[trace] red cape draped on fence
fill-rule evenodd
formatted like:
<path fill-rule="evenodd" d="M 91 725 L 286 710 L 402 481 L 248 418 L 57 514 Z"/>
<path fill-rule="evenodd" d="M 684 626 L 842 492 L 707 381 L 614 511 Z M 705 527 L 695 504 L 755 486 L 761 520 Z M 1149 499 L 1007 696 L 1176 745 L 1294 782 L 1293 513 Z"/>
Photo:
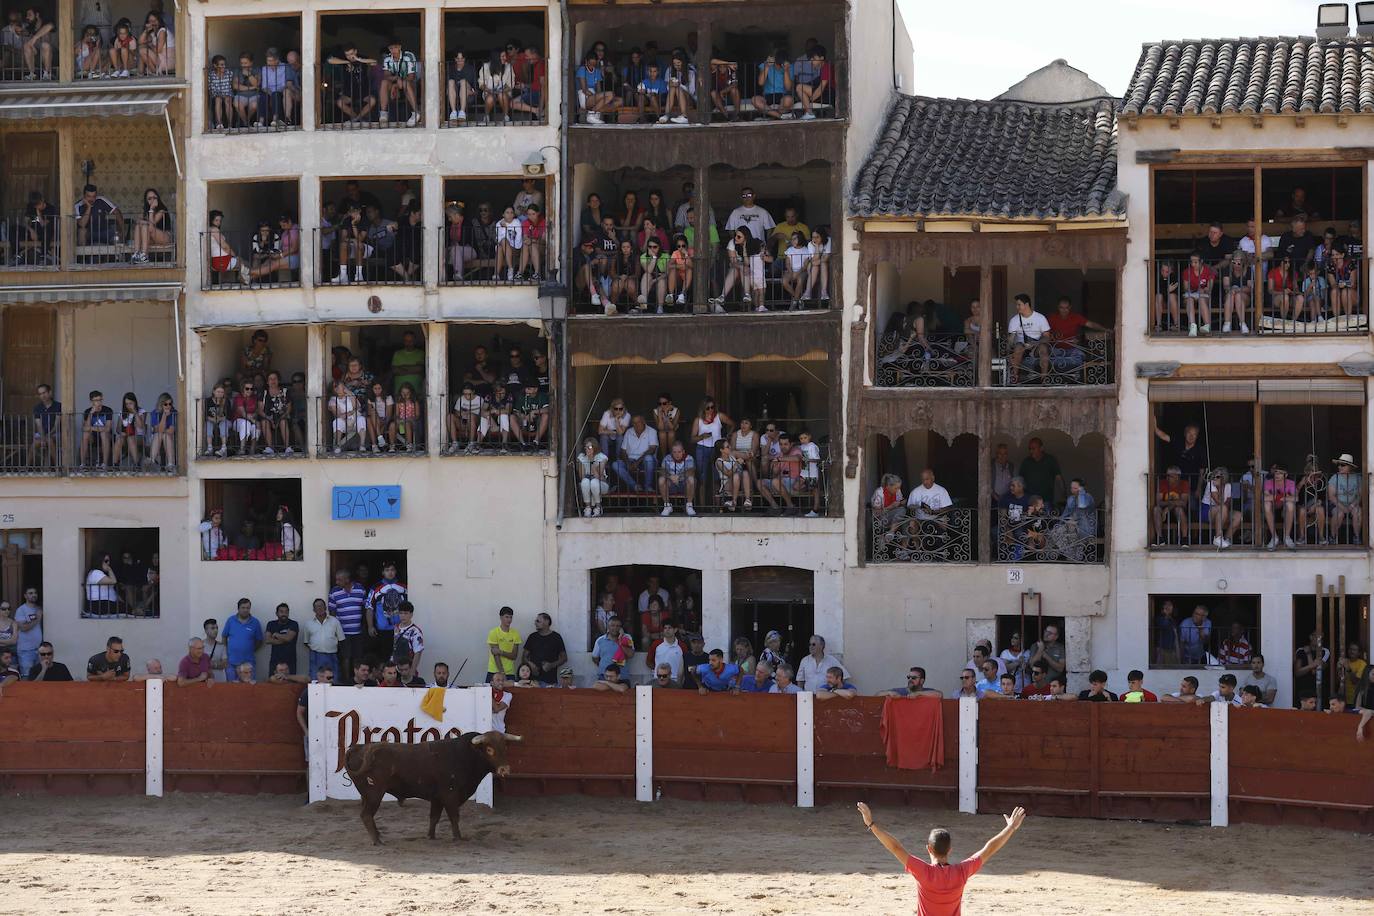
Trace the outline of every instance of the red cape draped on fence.
<path fill-rule="evenodd" d="M 935 772 L 943 764 L 944 756 L 943 718 L 940 702 L 932 698 L 889 698 L 884 703 L 881 722 L 881 734 L 889 767 L 917 770 L 928 768 Z"/>

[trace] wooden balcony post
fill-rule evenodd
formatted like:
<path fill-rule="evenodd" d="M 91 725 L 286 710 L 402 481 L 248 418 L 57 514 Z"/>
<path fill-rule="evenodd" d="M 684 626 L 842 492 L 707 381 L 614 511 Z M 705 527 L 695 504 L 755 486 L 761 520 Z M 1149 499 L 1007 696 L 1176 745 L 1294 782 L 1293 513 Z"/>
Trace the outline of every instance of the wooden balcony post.
<path fill-rule="evenodd" d="M 992 486 L 993 428 L 990 411 L 981 411 L 978 434 L 978 500 L 974 523 L 978 532 L 977 559 L 979 563 L 991 563 L 997 558 L 993 550 L 993 501 Z M 984 279 L 989 276 L 984 267 Z"/>
<path fill-rule="evenodd" d="M 712 81 L 712 69 L 709 63 L 713 55 L 712 23 L 708 17 L 695 22 L 697 34 L 696 86 L 697 122 L 703 124 L 710 124 L 712 111 L 711 93 Z"/>
<path fill-rule="evenodd" d="M 710 244 L 711 221 L 710 216 L 709 165 L 699 164 L 694 168 L 695 197 L 694 202 L 695 212 L 693 249 L 699 265 L 694 275 L 691 296 L 693 310 L 699 312 L 707 310 L 707 301 L 712 291 L 713 259 L 716 255 L 716 248 Z"/>
<path fill-rule="evenodd" d="M 991 367 L 993 344 L 992 326 L 994 321 L 993 296 L 993 266 L 987 263 L 979 265 L 980 275 L 979 299 L 982 311 L 977 346 L 977 354 L 976 385 L 981 388 L 990 387 L 992 382 Z"/>

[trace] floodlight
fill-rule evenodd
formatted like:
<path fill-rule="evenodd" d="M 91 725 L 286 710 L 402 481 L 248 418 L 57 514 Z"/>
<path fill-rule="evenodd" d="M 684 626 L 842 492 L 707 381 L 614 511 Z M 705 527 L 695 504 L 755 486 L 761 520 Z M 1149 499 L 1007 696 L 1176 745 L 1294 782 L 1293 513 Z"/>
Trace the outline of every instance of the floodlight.
<path fill-rule="evenodd" d="M 1318 5 L 1316 35 L 1319 39 L 1328 40 L 1349 37 L 1349 6 L 1344 3 L 1324 3 Z"/>

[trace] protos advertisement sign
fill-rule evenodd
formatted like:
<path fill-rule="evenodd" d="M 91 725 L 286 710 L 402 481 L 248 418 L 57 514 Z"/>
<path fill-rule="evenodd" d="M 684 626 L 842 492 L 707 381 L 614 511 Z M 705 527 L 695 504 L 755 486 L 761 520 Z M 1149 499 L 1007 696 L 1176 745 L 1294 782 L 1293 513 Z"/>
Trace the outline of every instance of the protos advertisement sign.
<path fill-rule="evenodd" d="M 448 689 L 443 694 L 443 719 L 436 719 L 420 708 L 428 690 L 420 688 L 359 688 L 312 683 L 308 688 L 309 718 L 308 752 L 311 802 L 333 799 L 359 799 L 343 763 L 349 746 L 381 742 L 412 744 L 455 737 L 465 732 L 484 732 L 491 728 L 491 693 L 489 685 Z M 473 800 L 491 807 L 493 794 L 492 778 L 488 776 L 473 795 Z"/>

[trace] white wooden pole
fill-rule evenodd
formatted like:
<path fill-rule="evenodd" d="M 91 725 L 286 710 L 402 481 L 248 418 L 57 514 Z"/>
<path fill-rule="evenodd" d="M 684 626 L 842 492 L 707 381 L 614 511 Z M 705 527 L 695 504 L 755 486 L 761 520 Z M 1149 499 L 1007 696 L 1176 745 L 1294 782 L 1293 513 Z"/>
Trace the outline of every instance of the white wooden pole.
<path fill-rule="evenodd" d="M 650 802 L 654 800 L 653 778 L 653 743 L 652 710 L 653 701 L 652 688 L 648 686 L 637 686 L 635 690 L 636 714 L 636 800 L 642 802 Z"/>
<path fill-rule="evenodd" d="M 326 800 L 328 774 L 326 716 L 328 701 L 328 692 L 331 688 L 321 683 L 316 682 L 308 685 L 308 714 L 307 767 L 310 804 Z"/>
<path fill-rule="evenodd" d="M 978 711 L 977 700 L 971 696 L 959 699 L 959 809 L 961 813 L 976 814 L 977 810 Z"/>
<path fill-rule="evenodd" d="M 149 796 L 162 797 L 164 793 L 163 690 L 163 682 L 159 680 L 147 680 L 145 686 L 145 794 Z"/>
<path fill-rule="evenodd" d="M 797 779 L 797 807 L 802 808 L 812 808 L 815 802 L 814 729 L 814 696 L 809 691 L 795 694 L 796 702 L 796 722 L 797 742 L 796 757 Z"/>
<path fill-rule="evenodd" d="M 1216 828 L 1229 826 L 1229 724 L 1230 704 L 1219 702 L 1210 703 L 1211 783 L 1211 825 Z"/>

